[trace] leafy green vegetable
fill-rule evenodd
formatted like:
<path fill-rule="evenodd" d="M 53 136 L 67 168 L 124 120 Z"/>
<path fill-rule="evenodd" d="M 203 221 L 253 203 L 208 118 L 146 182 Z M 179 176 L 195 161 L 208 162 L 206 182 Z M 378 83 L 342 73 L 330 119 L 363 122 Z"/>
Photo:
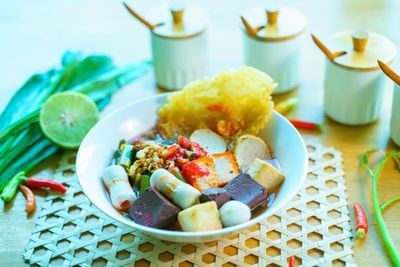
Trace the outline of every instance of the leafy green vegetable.
<path fill-rule="evenodd" d="M 103 55 L 93 55 L 85 57 L 80 53 L 66 52 L 62 58 L 62 63 L 60 69 L 54 68 L 43 74 L 35 74 L 15 93 L 0 116 L 0 193 L 13 176 L 21 170 L 28 171 L 47 158 L 57 152 L 58 148 L 49 142 L 38 129 L 38 116 L 41 107 L 48 97 L 55 93 L 69 90 L 76 91 L 86 94 L 94 100 L 101 111 L 110 101 L 112 94 L 123 86 L 139 77 L 150 69 L 150 62 L 141 62 L 137 64 L 120 67 L 114 66 L 111 58 Z"/>
<path fill-rule="evenodd" d="M 384 166 L 388 160 L 393 159 L 397 159 L 400 155 L 400 151 L 392 151 L 382 159 L 377 168 L 374 170 L 370 167 L 368 158 L 375 150 L 366 152 L 360 159 L 360 164 L 367 170 L 372 179 L 372 187 L 373 207 L 375 220 L 376 222 L 384 244 L 394 266 L 400 266 L 400 255 L 397 253 L 395 245 L 392 240 L 388 229 L 383 218 L 382 211 L 389 205 L 400 199 L 400 196 L 387 201 L 382 205 L 380 205 L 379 197 L 378 192 L 378 179 L 381 172 Z"/>
<path fill-rule="evenodd" d="M 69 74 L 67 81 L 64 84 L 64 90 L 67 90 L 71 88 L 80 84 L 80 83 L 89 81 L 115 68 L 113 64 L 112 59 L 106 56 L 100 55 L 92 55 L 94 56 L 89 56 L 79 61 L 76 59 L 67 65 L 70 65 L 76 63 Z"/>
<path fill-rule="evenodd" d="M 6 107 L 0 116 L 0 131 L 4 130 L 7 127 L 18 120 L 29 114 L 37 109 L 39 104 L 40 104 L 49 96 L 53 93 L 54 89 L 52 85 L 59 76 L 59 72 L 55 70 L 51 70 L 44 74 L 37 74 L 33 76 L 15 93 Z"/>
<path fill-rule="evenodd" d="M 61 59 L 61 63 L 62 67 L 66 67 L 66 66 L 71 64 L 72 63 L 76 62 L 83 58 L 84 55 L 83 54 L 81 51 L 66 51 L 63 55 Z"/>

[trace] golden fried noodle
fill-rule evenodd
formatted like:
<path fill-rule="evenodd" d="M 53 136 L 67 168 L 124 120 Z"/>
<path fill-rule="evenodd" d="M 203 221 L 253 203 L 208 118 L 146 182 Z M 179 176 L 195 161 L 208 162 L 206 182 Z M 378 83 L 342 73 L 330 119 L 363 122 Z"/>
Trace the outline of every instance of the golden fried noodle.
<path fill-rule="evenodd" d="M 234 71 L 224 71 L 212 78 L 208 78 L 188 84 L 182 91 L 170 95 L 166 104 L 161 107 L 159 111 L 159 127 L 161 131 L 169 137 L 171 137 L 175 134 L 189 135 L 195 130 L 204 128 L 208 128 L 218 133 L 226 138 L 231 138 L 240 134 L 257 134 L 261 128 L 263 128 L 268 121 L 271 115 L 273 107 L 273 103 L 271 99 L 271 94 L 277 85 L 270 76 L 252 67 L 244 66 Z"/>

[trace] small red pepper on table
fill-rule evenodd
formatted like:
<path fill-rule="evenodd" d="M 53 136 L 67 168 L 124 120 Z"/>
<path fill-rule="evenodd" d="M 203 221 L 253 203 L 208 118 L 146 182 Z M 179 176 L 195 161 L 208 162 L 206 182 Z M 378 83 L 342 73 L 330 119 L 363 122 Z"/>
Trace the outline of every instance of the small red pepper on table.
<path fill-rule="evenodd" d="M 25 185 L 30 188 L 33 189 L 47 188 L 62 194 L 65 194 L 67 190 L 67 187 L 60 183 L 56 181 L 48 179 L 44 179 L 32 177 L 25 179 Z"/>
<path fill-rule="evenodd" d="M 296 267 L 296 261 L 294 256 L 291 256 L 289 259 L 288 266 L 291 267 Z"/>
<path fill-rule="evenodd" d="M 19 190 L 23 193 L 26 199 L 26 203 L 25 210 L 28 214 L 32 213 L 36 208 L 36 201 L 34 193 L 26 186 L 25 186 L 21 184 L 19 186 Z"/>
<path fill-rule="evenodd" d="M 354 209 L 356 221 L 356 229 L 355 227 L 357 238 L 361 239 L 364 238 L 368 231 L 368 221 L 365 213 L 360 203 L 356 202 L 354 204 Z"/>
<path fill-rule="evenodd" d="M 299 129 L 312 130 L 317 130 L 322 131 L 323 127 L 322 124 L 319 124 L 311 122 L 307 122 L 298 120 L 291 119 L 289 120 L 292 124 L 292 125 Z"/>

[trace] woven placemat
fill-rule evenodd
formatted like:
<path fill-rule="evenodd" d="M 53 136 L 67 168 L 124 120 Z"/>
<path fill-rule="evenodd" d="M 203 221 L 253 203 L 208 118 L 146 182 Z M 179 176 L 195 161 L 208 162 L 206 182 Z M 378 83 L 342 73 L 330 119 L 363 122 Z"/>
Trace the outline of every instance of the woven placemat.
<path fill-rule="evenodd" d="M 113 220 L 93 206 L 82 192 L 74 175 L 74 154 L 66 154 L 60 162 L 60 166 L 56 172 L 55 179 L 67 184 L 70 188 L 65 196 L 49 195 L 42 206 L 35 229 L 26 248 L 23 258 L 31 264 L 43 266 L 134 266 L 276 266 L 287 266 L 287 259 L 294 254 L 298 266 L 354 266 L 352 259 L 351 229 L 349 222 L 341 154 L 332 148 L 327 148 L 315 142 L 309 141 L 308 146 L 310 167 L 304 186 L 289 204 L 283 209 L 263 222 L 255 225 L 241 232 L 220 240 L 197 244 L 189 244 L 175 243 L 153 239 Z"/>

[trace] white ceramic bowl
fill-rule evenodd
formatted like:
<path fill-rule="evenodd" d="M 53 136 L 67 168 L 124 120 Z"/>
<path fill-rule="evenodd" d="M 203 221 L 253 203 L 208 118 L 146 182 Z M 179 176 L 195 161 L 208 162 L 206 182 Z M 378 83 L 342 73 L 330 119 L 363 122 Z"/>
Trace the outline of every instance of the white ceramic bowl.
<path fill-rule="evenodd" d="M 121 139 L 130 139 L 155 125 L 157 120 L 157 110 L 166 100 L 167 94 L 161 94 L 137 101 L 119 109 L 105 117 L 92 128 L 83 141 L 78 152 L 76 164 L 78 178 L 83 191 L 93 204 L 110 217 L 148 235 L 161 239 L 178 242 L 202 242 L 219 239 L 220 237 L 225 236 L 246 228 L 274 214 L 295 196 L 302 185 L 306 175 L 308 161 L 306 147 L 299 133 L 284 117 L 275 112 L 265 128 L 259 135 L 266 141 L 273 151 L 275 156 L 279 161 L 286 178 L 276 198 L 270 207 L 258 216 L 248 222 L 214 231 L 202 232 L 185 232 L 165 230 L 147 227 L 137 224 L 127 216 L 123 216 L 112 207 L 100 176 L 103 170 L 109 163 Z"/>

